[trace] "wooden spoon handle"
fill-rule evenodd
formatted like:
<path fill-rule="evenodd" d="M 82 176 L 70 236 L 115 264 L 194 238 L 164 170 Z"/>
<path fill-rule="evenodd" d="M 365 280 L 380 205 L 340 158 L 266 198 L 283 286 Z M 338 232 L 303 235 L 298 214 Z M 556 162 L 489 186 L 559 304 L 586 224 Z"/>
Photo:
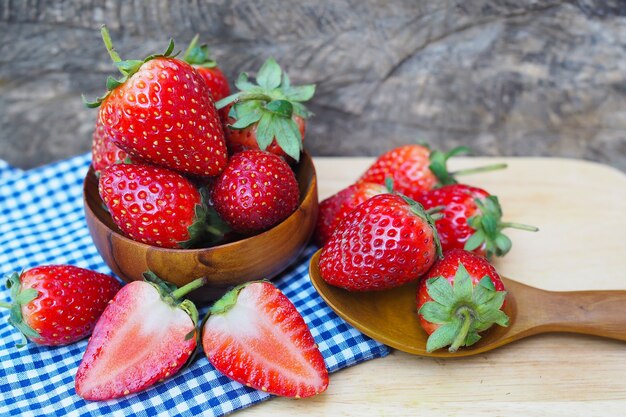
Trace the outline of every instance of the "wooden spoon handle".
<path fill-rule="evenodd" d="M 547 292 L 547 297 L 543 300 L 542 311 L 545 320 L 540 327 L 542 331 L 569 332 L 593 335 L 626 341 L 626 291 L 577 291 L 573 292 Z"/>

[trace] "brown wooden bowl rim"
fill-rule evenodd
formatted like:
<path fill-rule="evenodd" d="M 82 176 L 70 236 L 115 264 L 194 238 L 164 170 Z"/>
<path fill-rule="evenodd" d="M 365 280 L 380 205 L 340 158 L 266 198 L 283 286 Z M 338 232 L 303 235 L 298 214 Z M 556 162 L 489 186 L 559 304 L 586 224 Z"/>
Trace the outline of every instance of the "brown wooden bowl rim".
<path fill-rule="evenodd" d="M 305 151 L 302 152 L 303 157 L 299 164 L 302 164 L 306 158 L 312 164 L 312 176 L 305 193 L 301 196 L 298 208 L 289 216 L 282 221 L 271 228 L 260 233 L 231 242 L 219 245 L 202 248 L 194 248 L 188 249 L 180 248 L 167 248 L 150 245 L 132 239 L 114 229 L 110 228 L 92 209 L 89 202 L 86 197 L 89 176 L 96 175 L 92 165 L 90 165 L 88 171 L 83 180 L 83 202 L 85 209 L 89 211 L 90 217 L 95 220 L 118 238 L 130 244 L 137 245 L 155 250 L 164 252 L 193 254 L 196 253 L 206 253 L 207 251 L 227 249 L 230 247 L 236 246 L 271 232 L 293 217 L 298 215 L 298 209 L 306 205 L 307 206 L 311 204 L 315 194 L 317 177 L 314 164 L 310 155 Z"/>

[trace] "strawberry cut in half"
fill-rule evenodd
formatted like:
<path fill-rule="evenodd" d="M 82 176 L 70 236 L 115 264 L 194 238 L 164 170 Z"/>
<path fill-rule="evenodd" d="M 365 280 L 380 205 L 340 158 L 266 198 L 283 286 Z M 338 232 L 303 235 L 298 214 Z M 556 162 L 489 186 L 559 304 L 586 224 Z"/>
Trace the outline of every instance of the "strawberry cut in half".
<path fill-rule="evenodd" d="M 328 372 L 323 358 L 304 320 L 290 300 L 274 285 L 265 281 L 257 281 L 244 284 L 233 289 L 211 307 L 209 315 L 203 325 L 202 342 L 205 354 L 215 368 L 230 378 L 245 385 L 276 395 L 300 398 L 309 397 L 323 392 L 328 386 Z"/>
<path fill-rule="evenodd" d="M 151 272 L 144 274 L 145 281 L 133 281 L 121 289 L 104 311 L 96 325 L 76 374 L 75 381 L 76 394 L 87 400 L 104 400 L 116 398 L 146 389 L 156 383 L 175 374 L 188 360 L 197 347 L 197 330 L 198 313 L 194 304 L 182 297 L 206 283 L 206 278 L 199 278 L 178 289 L 174 286 L 163 281 Z"/>
<path fill-rule="evenodd" d="M 97 321 L 109 302 L 121 287 L 120 283 L 114 277 L 94 271 L 69 265 L 46 265 L 28 269 L 20 274 L 14 273 L 8 277 L 7 286 L 11 291 L 12 303 L 0 302 L 0 307 L 10 308 L 9 323 L 15 327 L 29 340 L 37 344 L 49 346 L 66 345 L 87 337 L 92 331 Z M 16 345 L 19 347 L 24 346 L 23 342 Z"/>

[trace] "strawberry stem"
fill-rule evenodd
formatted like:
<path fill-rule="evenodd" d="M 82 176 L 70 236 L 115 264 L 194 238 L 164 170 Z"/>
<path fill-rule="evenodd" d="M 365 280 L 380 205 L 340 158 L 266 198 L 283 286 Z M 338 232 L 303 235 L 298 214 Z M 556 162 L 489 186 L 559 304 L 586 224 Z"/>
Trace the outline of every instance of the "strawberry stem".
<path fill-rule="evenodd" d="M 192 291 L 205 285 L 208 281 L 206 277 L 201 277 L 179 288 L 171 293 L 170 296 L 172 299 L 177 300 L 183 297 Z"/>
<path fill-rule="evenodd" d="M 460 346 L 465 345 L 469 330 L 473 321 L 472 316 L 468 307 L 461 307 L 457 313 L 457 315 L 462 315 L 463 323 L 452 343 L 448 350 L 451 352 L 456 352 Z"/>
<path fill-rule="evenodd" d="M 5 308 L 10 309 L 12 306 L 12 304 L 7 302 L 0 301 L 0 308 Z"/>
<path fill-rule="evenodd" d="M 119 55 L 113 46 L 108 29 L 104 24 L 101 28 L 101 35 L 104 42 L 106 48 L 113 62 L 116 63 L 122 61 L 121 57 Z"/>
<path fill-rule="evenodd" d="M 183 56 L 183 60 L 189 63 L 188 59 L 193 49 L 196 48 L 199 38 L 199 34 L 196 34 L 190 43 L 185 52 Z"/>
<path fill-rule="evenodd" d="M 539 228 L 534 226 L 517 223 L 508 222 L 504 222 L 499 224 L 500 228 L 513 228 L 515 229 L 528 231 L 535 232 L 539 231 Z"/>
<path fill-rule="evenodd" d="M 508 165 L 505 163 L 498 163 L 500 164 L 495 164 L 479 167 L 472 168 L 461 170 L 450 172 L 450 176 L 464 175 L 477 173 L 488 172 L 501 169 L 505 169 Z"/>

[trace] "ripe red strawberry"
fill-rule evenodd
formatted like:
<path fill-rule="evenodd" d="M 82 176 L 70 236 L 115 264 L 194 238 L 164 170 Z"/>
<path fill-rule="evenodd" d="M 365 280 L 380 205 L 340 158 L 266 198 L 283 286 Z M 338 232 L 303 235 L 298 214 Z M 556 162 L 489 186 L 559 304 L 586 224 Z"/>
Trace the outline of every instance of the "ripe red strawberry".
<path fill-rule="evenodd" d="M 136 164 L 116 164 L 102 170 L 99 181 L 99 193 L 113 220 L 123 233 L 133 239 L 150 245 L 171 248 L 187 248 L 196 245 L 205 238 L 207 230 L 206 220 L 207 212 L 203 204 L 201 194 L 189 180 L 180 174 L 162 167 Z"/>
<path fill-rule="evenodd" d="M 198 45 L 199 35 L 196 35 L 191 42 L 183 56 L 183 60 L 191 65 L 202 77 L 206 83 L 211 93 L 214 103 L 230 95 L 230 89 L 228 80 L 215 61 L 210 58 L 209 49 L 206 44 Z"/>
<path fill-rule="evenodd" d="M 227 161 L 227 151 L 220 120 L 206 84 L 200 75 L 186 62 L 170 57 L 173 47 L 173 42 L 164 54 L 151 56 L 142 61 L 136 60 L 122 61 L 111 45 L 107 30 L 103 27 L 103 37 L 113 60 L 124 76 L 119 81 L 109 77 L 107 84 L 108 94 L 88 106 L 95 107 L 100 106 L 98 117 L 106 132 L 118 146 L 139 159 L 185 173 L 202 176 L 215 176 L 223 170 Z"/>
<path fill-rule="evenodd" d="M 455 249 L 446 253 L 419 282 L 417 293 L 417 305 L 420 324 L 430 336 L 427 342 L 427 351 L 433 351 L 449 345 L 452 353 L 462 346 L 470 346 L 478 341 L 481 337 L 478 333 L 490 328 L 494 324 L 508 326 L 508 316 L 502 311 L 506 294 L 502 281 L 495 269 L 485 258 L 463 250 Z"/>
<path fill-rule="evenodd" d="M 97 120 L 92 139 L 92 165 L 94 170 L 98 173 L 108 166 L 121 161 L 125 161 L 128 157 L 127 153 L 114 144 L 110 136 L 108 136 L 102 123 L 98 120 Z"/>
<path fill-rule="evenodd" d="M 537 232 L 537 228 L 516 223 L 502 222 L 502 210 L 497 197 L 482 189 L 463 184 L 451 184 L 430 191 L 421 196 L 420 201 L 426 210 L 441 206 L 438 217 L 435 223 L 444 252 L 453 249 L 464 249 L 489 258 L 493 256 L 504 256 L 510 249 L 512 244 L 510 239 L 501 232 L 505 228 L 514 228 Z"/>
<path fill-rule="evenodd" d="M 278 156 L 265 151 L 255 150 L 249 150 L 238 153 L 232 157 L 223 173 L 213 182 L 211 190 L 211 198 L 214 208 L 220 216 L 234 231 L 244 234 L 252 234 L 269 229 L 283 220 L 295 211 L 299 203 L 299 187 L 294 173 L 286 162 Z"/>
<path fill-rule="evenodd" d="M 447 168 L 447 160 L 453 156 L 470 151 L 468 147 L 458 147 L 446 153 L 437 150 L 432 151 L 425 146 L 416 144 L 410 144 L 395 148 L 381 155 L 377 159 L 358 180 L 358 182 L 371 182 L 385 185 L 386 178 L 392 178 L 394 186 L 394 190 L 411 198 L 418 201 L 422 193 L 426 192 L 438 186 L 457 183 L 454 175 L 458 175 L 504 168 L 506 164 L 500 164 L 464 170 L 451 173 Z"/>
<path fill-rule="evenodd" d="M 218 109 L 226 108 L 230 105 L 228 112 L 229 118 L 226 133 L 230 152 L 234 153 L 244 149 L 262 149 L 298 161 L 303 147 L 303 139 L 305 131 L 305 121 L 311 114 L 302 103 L 311 99 L 315 91 L 315 85 L 292 86 L 289 78 L 273 58 L 269 58 L 258 71 L 255 84 L 250 82 L 247 73 L 242 73 L 235 82 L 238 92 L 215 103 Z"/>
<path fill-rule="evenodd" d="M 197 347 L 196 327 L 199 314 L 191 301 L 181 299 L 190 292 L 206 283 L 206 278 L 200 278 L 178 289 L 174 286 L 162 281 L 152 273 L 145 273 L 145 281 L 133 281 L 122 288 L 103 312 L 95 327 L 75 376 L 75 389 L 77 394 L 86 400 L 105 400 L 119 397 L 143 390 L 160 381 L 176 373 L 187 361 Z"/>
<path fill-rule="evenodd" d="M 323 246 L 328 240 L 336 227 L 341 220 L 357 206 L 368 199 L 379 194 L 387 193 L 390 191 L 384 186 L 379 184 L 363 182 L 349 186 L 319 203 L 319 212 L 315 231 L 313 236 L 314 240 L 319 246 Z"/>
<path fill-rule="evenodd" d="M 353 291 L 381 290 L 396 287 L 417 279 L 427 271 L 441 252 L 437 235 L 432 219 L 418 203 L 395 194 L 381 194 L 373 197 L 358 206 L 341 221 L 322 250 L 319 263 L 321 277 L 330 284 Z"/>
<path fill-rule="evenodd" d="M 90 334 L 102 312 L 121 286 L 119 282 L 111 276 L 78 267 L 66 265 L 37 266 L 19 274 L 15 273 L 8 277 L 7 287 L 11 289 L 12 304 L 0 302 L 1 307 L 11 308 L 9 322 L 19 330 L 28 339 L 38 344 L 53 346 L 73 343 L 86 337 Z"/>
<path fill-rule="evenodd" d="M 300 398 L 309 397 L 323 392 L 328 386 L 328 372 L 321 354 L 304 320 L 290 300 L 270 282 L 251 282 L 237 287 L 228 293 L 211 307 L 208 318 L 202 328 L 202 346 L 209 361 L 223 374 L 238 382 L 275 395 Z"/>

